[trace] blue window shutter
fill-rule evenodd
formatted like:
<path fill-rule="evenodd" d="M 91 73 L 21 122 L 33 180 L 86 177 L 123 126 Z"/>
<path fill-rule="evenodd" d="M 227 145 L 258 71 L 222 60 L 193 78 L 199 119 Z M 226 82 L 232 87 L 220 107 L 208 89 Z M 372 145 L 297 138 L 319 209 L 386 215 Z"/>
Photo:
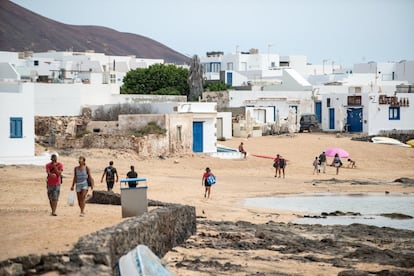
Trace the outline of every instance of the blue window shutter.
<path fill-rule="evenodd" d="M 20 117 L 11 117 L 10 120 L 10 138 L 22 138 L 23 136 L 22 125 L 23 127 L 23 119 Z"/>

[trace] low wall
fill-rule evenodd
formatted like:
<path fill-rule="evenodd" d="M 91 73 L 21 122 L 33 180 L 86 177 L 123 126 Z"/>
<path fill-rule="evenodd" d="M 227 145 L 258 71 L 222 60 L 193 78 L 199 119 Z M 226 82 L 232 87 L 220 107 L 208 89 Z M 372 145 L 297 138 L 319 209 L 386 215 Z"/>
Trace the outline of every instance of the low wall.
<path fill-rule="evenodd" d="M 76 243 L 73 249 L 66 253 L 42 255 L 31 255 L 19 257 L 7 260 L 0 263 L 0 275 L 37 275 L 52 272 L 60 274 L 93 275 L 117 275 L 116 265 L 119 258 L 133 249 L 139 244 L 143 244 L 150 248 L 154 254 L 161 258 L 170 250 L 174 247 L 180 244 L 196 232 L 196 218 L 195 207 L 163 203 L 164 207 L 160 207 L 142 215 L 128 219 L 115 226 L 103 229 L 83 237 Z"/>

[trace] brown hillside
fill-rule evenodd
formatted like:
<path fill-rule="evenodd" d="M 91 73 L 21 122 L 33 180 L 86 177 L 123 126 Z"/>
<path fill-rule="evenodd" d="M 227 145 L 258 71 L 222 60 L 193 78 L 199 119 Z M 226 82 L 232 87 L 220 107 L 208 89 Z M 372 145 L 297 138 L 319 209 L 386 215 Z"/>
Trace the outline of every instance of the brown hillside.
<path fill-rule="evenodd" d="M 0 0 L 0 50 L 17 52 L 22 51 L 44 52 L 49 50 L 64 51 L 68 50 L 82 52 L 88 50 L 93 50 L 99 53 L 104 53 L 108 55 L 133 55 L 144 58 L 161 58 L 170 63 L 181 64 L 187 63 L 190 59 L 186 56 L 175 51 L 158 42 L 143 36 L 129 33 L 125 33 L 104 27 L 96 26 L 81 26 L 64 24 L 47 18 L 32 12 L 7 0 Z"/>

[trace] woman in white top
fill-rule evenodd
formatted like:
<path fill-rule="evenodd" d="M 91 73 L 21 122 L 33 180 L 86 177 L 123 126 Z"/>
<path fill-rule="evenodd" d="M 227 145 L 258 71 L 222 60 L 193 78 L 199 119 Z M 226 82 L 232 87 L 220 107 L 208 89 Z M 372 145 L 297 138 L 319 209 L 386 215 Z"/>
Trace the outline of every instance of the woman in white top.
<path fill-rule="evenodd" d="M 336 167 L 336 175 L 340 174 L 339 173 L 339 169 L 342 165 L 342 162 L 338 154 L 336 153 L 333 160 L 332 165 L 332 166 Z"/>

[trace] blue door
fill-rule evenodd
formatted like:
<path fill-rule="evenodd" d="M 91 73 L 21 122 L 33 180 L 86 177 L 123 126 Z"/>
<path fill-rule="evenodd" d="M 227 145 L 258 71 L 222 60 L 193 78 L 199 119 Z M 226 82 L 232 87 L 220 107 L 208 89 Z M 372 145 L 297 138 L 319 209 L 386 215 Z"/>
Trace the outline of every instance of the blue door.
<path fill-rule="evenodd" d="M 193 152 L 203 152 L 203 122 L 193 122 Z"/>
<path fill-rule="evenodd" d="M 227 72 L 227 80 L 226 84 L 232 86 L 232 72 Z"/>
<path fill-rule="evenodd" d="M 318 122 L 321 123 L 322 123 L 322 105 L 320 101 L 316 102 L 315 103 L 315 113 L 318 119 Z"/>
<path fill-rule="evenodd" d="M 362 123 L 363 119 L 362 108 L 349 108 L 351 109 L 347 109 L 347 123 L 348 131 L 351 132 L 362 132 L 363 127 Z"/>
<path fill-rule="evenodd" d="M 329 108 L 329 129 L 335 129 L 335 109 L 333 108 Z"/>

